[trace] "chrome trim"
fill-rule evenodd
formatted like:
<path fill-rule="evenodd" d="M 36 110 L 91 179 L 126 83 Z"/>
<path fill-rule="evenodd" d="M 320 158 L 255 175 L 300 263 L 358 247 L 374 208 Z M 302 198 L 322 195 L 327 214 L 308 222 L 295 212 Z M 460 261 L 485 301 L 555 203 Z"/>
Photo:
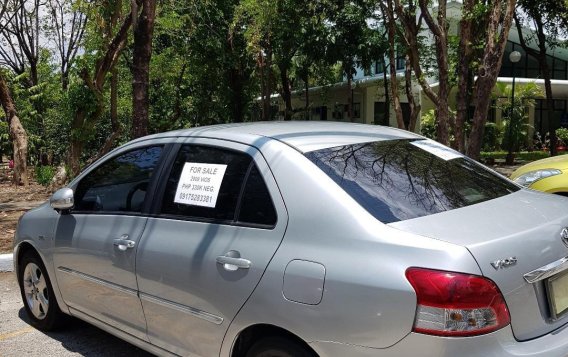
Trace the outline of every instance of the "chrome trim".
<path fill-rule="evenodd" d="M 223 323 L 223 318 L 198 309 L 176 303 L 143 293 L 140 293 L 140 298 L 143 300 L 154 303 L 167 308 L 176 310 L 184 313 L 189 314 L 212 323 L 219 325 Z"/>
<path fill-rule="evenodd" d="M 556 261 L 534 270 L 528 273 L 524 274 L 524 279 L 529 283 L 534 283 L 543 280 L 552 276 L 564 270 L 568 269 L 568 255 Z"/>
<path fill-rule="evenodd" d="M 138 297 L 138 294 L 136 290 L 124 287 L 104 280 L 96 278 L 92 276 L 70 269 L 61 266 L 56 269 L 62 272 L 69 274 L 87 281 L 95 283 L 117 291 Z"/>
<path fill-rule="evenodd" d="M 568 247 L 568 227 L 564 227 L 566 228 L 563 228 L 560 234 L 561 238 L 562 241 L 565 246 Z"/>

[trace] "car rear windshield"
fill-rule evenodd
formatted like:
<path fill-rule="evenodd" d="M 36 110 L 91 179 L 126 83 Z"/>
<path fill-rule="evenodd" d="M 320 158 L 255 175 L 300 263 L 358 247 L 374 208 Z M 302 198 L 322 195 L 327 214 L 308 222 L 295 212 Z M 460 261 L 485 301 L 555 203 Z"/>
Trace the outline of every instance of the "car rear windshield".
<path fill-rule="evenodd" d="M 471 205 L 503 196 L 518 190 L 517 186 L 473 161 L 452 150 L 430 140 L 392 140 L 333 147 L 306 153 L 305 155 L 371 214 L 385 224 L 429 215 Z"/>

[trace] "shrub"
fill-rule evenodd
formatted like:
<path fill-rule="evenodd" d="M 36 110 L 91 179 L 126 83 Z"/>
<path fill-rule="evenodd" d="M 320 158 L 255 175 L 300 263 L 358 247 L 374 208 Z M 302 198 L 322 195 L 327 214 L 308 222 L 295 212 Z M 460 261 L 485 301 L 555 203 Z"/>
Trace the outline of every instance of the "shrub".
<path fill-rule="evenodd" d="M 558 139 L 562 140 L 562 141 L 564 145 L 568 145 L 568 129 L 566 128 L 560 128 L 555 130 Z"/>
<path fill-rule="evenodd" d="M 430 139 L 436 140 L 436 136 L 437 124 L 435 118 L 435 113 L 433 108 L 422 115 L 421 120 L 420 131 L 422 135 Z"/>
<path fill-rule="evenodd" d="M 55 168 L 51 166 L 36 166 L 35 169 L 35 178 L 36 180 L 40 185 L 47 186 L 50 184 L 55 174 Z"/>

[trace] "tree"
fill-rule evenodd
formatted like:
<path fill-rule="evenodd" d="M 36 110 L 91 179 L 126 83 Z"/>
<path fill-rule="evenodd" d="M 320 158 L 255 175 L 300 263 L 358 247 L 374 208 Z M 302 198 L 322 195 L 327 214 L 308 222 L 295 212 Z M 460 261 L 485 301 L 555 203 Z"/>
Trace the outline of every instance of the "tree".
<path fill-rule="evenodd" d="M 474 1 L 465 1 L 462 7 L 462 16 L 459 23 L 460 33 L 458 48 L 458 52 L 461 56 L 457 66 L 457 73 L 458 81 L 457 86 L 456 105 L 455 146 L 461 153 L 465 152 L 465 125 L 467 118 L 470 99 L 471 94 L 470 89 L 473 82 L 473 76 L 472 63 L 475 51 L 474 44 L 474 38 L 480 38 L 480 29 L 484 28 L 483 23 L 485 22 L 479 20 L 481 16 L 476 16 L 474 9 L 476 5 Z"/>
<path fill-rule="evenodd" d="M 133 81 L 132 80 L 133 100 L 132 138 L 137 138 L 148 134 L 149 110 L 149 69 L 152 52 L 152 41 L 156 11 L 156 0 L 142 0 L 142 9 L 134 30 L 134 43 L 132 67 Z"/>
<path fill-rule="evenodd" d="M 397 27 L 397 23 L 396 14 L 394 8 L 393 0 L 386 0 L 386 2 L 380 1 L 379 4 L 382 10 L 383 22 L 387 28 L 388 48 L 389 69 L 390 73 L 390 80 L 389 82 L 392 95 L 393 107 L 395 112 L 398 128 L 402 129 L 406 128 L 404 121 L 400 99 L 399 93 L 397 76 L 395 62 L 396 64 L 396 59 L 397 43 L 396 39 Z M 387 78 L 385 74 L 385 96 L 388 96 L 388 91 L 386 85 Z M 384 72 L 386 75 L 387 68 L 385 68 Z"/>
<path fill-rule="evenodd" d="M 72 63 L 73 64 L 82 41 L 85 31 L 87 16 L 74 4 L 69 0 L 48 0 L 47 5 L 50 16 L 46 25 L 48 36 L 55 44 L 57 54 L 59 58 L 62 90 L 67 90 L 69 82 L 69 74 Z"/>
<path fill-rule="evenodd" d="M 273 39 L 275 31 L 273 27 L 275 20 L 278 15 L 276 1 L 262 0 L 243 0 L 239 4 L 235 11 L 232 27 L 232 31 L 242 31 L 247 42 L 247 48 L 250 54 L 256 58 L 257 68 L 260 78 L 260 87 L 262 107 L 262 120 L 269 120 L 271 116 L 271 99 L 273 78 L 274 75 L 272 67 L 274 58 L 274 50 Z"/>
<path fill-rule="evenodd" d="M 132 24 L 133 19 L 137 17 L 137 6 L 133 6 L 130 12 L 123 20 L 120 26 L 113 37 L 104 36 L 101 42 L 102 47 L 95 59 L 92 71 L 86 64 L 80 69 L 79 74 L 82 81 L 82 86 L 76 89 L 77 102 L 76 103 L 76 108 L 71 126 L 71 140 L 69 154 L 69 165 L 73 174 L 77 175 L 81 169 L 80 160 L 85 142 L 84 138 L 92 134 L 94 129 L 102 114 L 105 106 L 103 91 L 109 73 L 115 66 L 119 59 L 120 54 L 126 43 L 128 32 Z M 102 10 L 108 10 L 117 5 L 115 1 L 107 4 Z M 103 31 L 103 34 L 110 34 L 112 31 Z M 111 19 L 110 24 L 114 23 Z"/>
<path fill-rule="evenodd" d="M 450 85 L 449 76 L 448 31 L 449 27 L 446 16 L 446 0 L 438 1 L 435 20 L 431 10 L 431 2 L 426 0 L 410 0 L 403 4 L 400 0 L 396 0 L 394 9 L 403 27 L 401 32 L 408 50 L 407 57 L 417 79 L 424 92 L 436 107 L 436 116 L 438 121 L 437 130 L 437 140 L 442 143 L 448 145 L 449 141 L 450 125 L 454 123 L 449 108 L 449 97 Z M 424 20 L 435 41 L 438 87 L 437 93 L 433 90 L 427 80 L 421 65 L 421 59 L 420 48 L 423 47 L 420 40 L 422 21 Z M 420 9 L 420 13 L 417 17 L 417 5 Z"/>
<path fill-rule="evenodd" d="M 520 43 L 525 52 L 537 60 L 539 64 L 541 74 L 545 82 L 545 89 L 549 120 L 554 119 L 553 108 L 553 103 L 551 79 L 551 70 L 547 61 L 547 53 L 549 49 L 553 49 L 561 44 L 559 38 L 568 34 L 568 3 L 563 0 L 545 0 L 539 1 L 519 0 L 519 4 L 522 11 L 515 12 L 514 18 Z M 558 124 L 551 121 L 549 130 L 551 143 L 550 148 L 552 156 L 556 154 L 556 131 Z M 534 31 L 527 33 L 523 30 L 523 23 L 528 24 L 532 24 Z M 532 42 L 538 49 L 535 49 L 529 46 Z"/>
<path fill-rule="evenodd" d="M 481 60 L 477 72 L 477 78 L 475 82 L 475 89 L 473 95 L 475 106 L 472 123 L 472 127 L 467 148 L 467 155 L 474 159 L 479 159 L 481 149 L 483 133 L 487 117 L 487 113 L 490 103 L 492 90 L 495 85 L 500 68 L 502 63 L 502 59 L 512 22 L 516 0 L 496 0 L 488 4 L 484 13 L 486 17 L 487 26 L 484 38 L 485 46 Z M 468 6 L 467 3 L 473 1 L 478 4 L 477 0 L 465 0 L 464 5 Z M 465 39 L 470 41 L 473 39 Z"/>
<path fill-rule="evenodd" d="M 376 51 L 380 46 L 378 42 L 378 37 L 375 30 L 370 28 L 367 20 L 372 17 L 374 7 L 372 2 L 367 0 L 361 0 L 346 2 L 342 0 L 331 0 L 327 9 L 327 17 L 330 24 L 330 40 L 328 52 L 332 59 L 341 63 L 343 75 L 347 78 L 348 102 L 348 114 L 351 121 L 354 121 L 353 112 L 353 88 L 352 83 L 357 67 L 364 68 L 370 68 L 372 61 L 378 59 L 379 57 Z"/>
<path fill-rule="evenodd" d="M 39 59 L 39 46 L 40 28 L 39 24 L 41 3 L 40 0 L 7 0 L 5 6 L 4 18 L 2 20 L 3 24 L 0 28 L 0 57 L 3 63 L 8 66 L 17 74 L 22 74 L 29 66 L 30 76 L 30 87 L 38 85 L 38 76 L 37 67 Z"/>
<path fill-rule="evenodd" d="M 26 131 L 25 131 L 17 114 L 16 108 L 4 76 L 4 75 L 0 69 L 0 103 L 4 110 L 9 127 L 9 131 L 13 146 L 14 164 L 14 173 L 13 180 L 14 184 L 27 186 L 29 184 L 27 172 L 27 161 L 28 139 Z"/>

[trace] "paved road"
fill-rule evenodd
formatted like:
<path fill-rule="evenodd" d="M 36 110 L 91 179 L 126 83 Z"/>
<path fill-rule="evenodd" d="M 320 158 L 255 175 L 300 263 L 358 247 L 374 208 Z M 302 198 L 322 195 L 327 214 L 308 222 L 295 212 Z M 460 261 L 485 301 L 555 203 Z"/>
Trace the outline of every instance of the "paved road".
<path fill-rule="evenodd" d="M 97 357 L 102 356 L 149 357 L 150 355 L 134 346 L 81 321 L 72 319 L 66 328 L 57 332 L 43 333 L 30 326 L 23 307 L 17 282 L 13 273 L 0 273 L 0 357 L 41 356 L 56 356 L 60 357 L 77 356 L 88 356 Z"/>

